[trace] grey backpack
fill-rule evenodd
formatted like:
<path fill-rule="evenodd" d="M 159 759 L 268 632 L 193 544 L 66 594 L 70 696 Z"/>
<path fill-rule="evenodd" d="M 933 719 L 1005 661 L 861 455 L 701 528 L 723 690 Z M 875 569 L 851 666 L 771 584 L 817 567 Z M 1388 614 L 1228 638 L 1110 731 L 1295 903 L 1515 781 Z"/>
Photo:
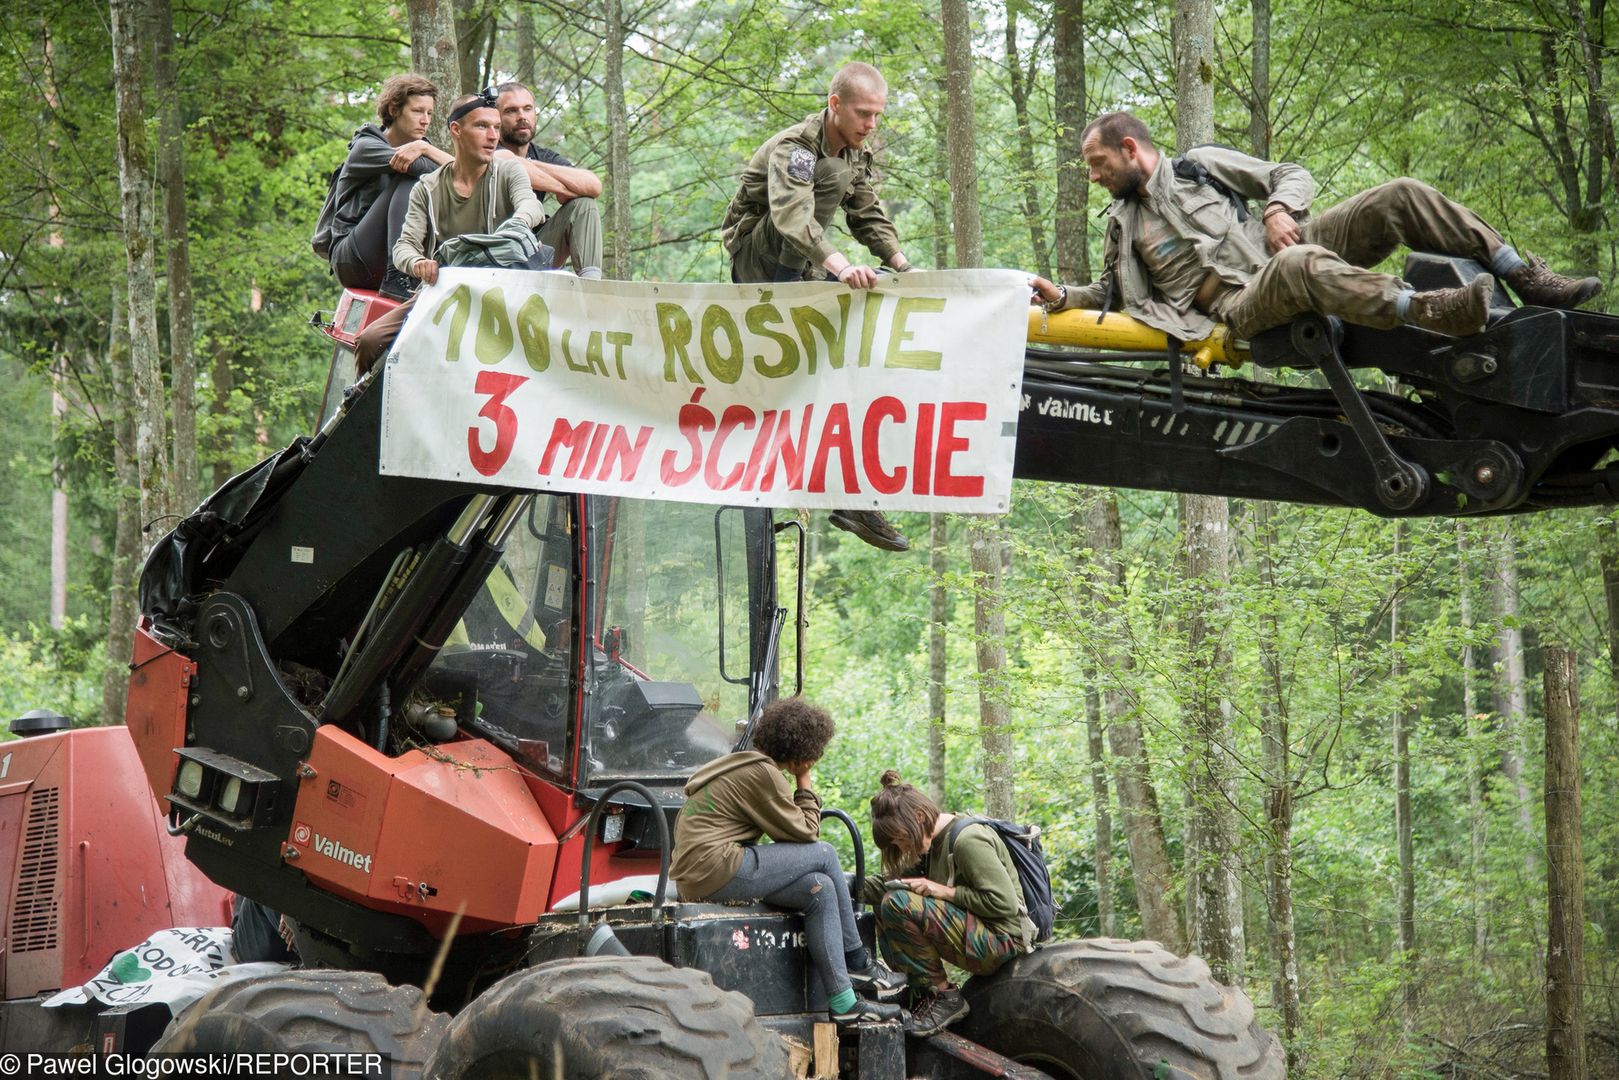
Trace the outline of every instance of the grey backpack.
<path fill-rule="evenodd" d="M 492 233 L 459 235 L 444 241 L 437 249 L 437 260 L 441 266 L 507 268 L 537 270 L 549 270 L 555 253 L 553 247 L 538 242 L 530 228 L 520 220 L 508 219 Z"/>

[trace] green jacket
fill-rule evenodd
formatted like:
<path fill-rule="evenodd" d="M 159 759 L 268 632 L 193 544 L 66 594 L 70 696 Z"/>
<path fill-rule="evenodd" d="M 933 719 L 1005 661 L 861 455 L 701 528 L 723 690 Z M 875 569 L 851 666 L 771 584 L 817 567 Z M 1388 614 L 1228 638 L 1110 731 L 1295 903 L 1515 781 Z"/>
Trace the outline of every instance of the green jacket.
<path fill-rule="evenodd" d="M 1251 202 L 1249 218 L 1240 222 L 1231 201 L 1213 187 L 1175 176 L 1170 155 L 1163 151 L 1148 184 L 1149 197 L 1156 210 L 1194 246 L 1204 266 L 1232 284 L 1244 286 L 1269 258 L 1262 218 L 1265 206 L 1274 202 L 1286 206 L 1300 222 L 1307 220 L 1316 185 L 1307 170 L 1295 164 L 1267 162 L 1228 148 L 1204 145 L 1185 152 L 1184 158 L 1202 165 L 1211 176 Z M 1115 200 L 1107 210 L 1103 275 L 1095 284 L 1069 288 L 1063 308 L 1101 309 L 1111 280 L 1113 284 L 1112 307 L 1184 341 L 1206 339 L 1217 324 L 1204 313 L 1189 305 L 1183 310 L 1170 305 L 1154 292 L 1147 267 L 1134 249 L 1139 201 L 1133 196 Z"/>
<path fill-rule="evenodd" d="M 975 823 L 963 828 L 952 847 L 948 843 L 949 828 L 939 831 L 923 860 L 899 877 L 922 877 L 956 888 L 953 904 L 978 917 L 989 928 L 1021 941 L 1026 952 L 1036 939 L 1036 928 L 1026 912 L 1021 880 L 1003 841 L 987 826 Z M 866 901 L 874 905 L 882 899 L 884 875 L 867 875 L 861 888 Z"/>
<path fill-rule="evenodd" d="M 721 226 L 726 251 L 734 256 L 742 240 L 767 217 L 787 245 L 777 258 L 782 264 L 802 260 L 817 268 L 837 250 L 824 233 L 838 207 L 842 206 L 850 232 L 882 262 L 901 249 L 897 234 L 876 194 L 877 177 L 871 151 L 846 146 L 836 155 L 829 154 L 825 132 L 826 114 L 824 110 L 773 136 L 755 152 L 741 177 L 738 190 L 728 207 Z"/>
<path fill-rule="evenodd" d="M 782 769 L 764 753 L 750 750 L 727 754 L 700 768 L 685 785 L 687 800 L 676 821 L 673 858 L 670 874 L 683 900 L 703 900 L 734 877 L 742 863 L 743 847 L 767 836 L 776 841 L 811 842 L 819 838 L 821 800 L 812 790 L 794 790 Z"/>

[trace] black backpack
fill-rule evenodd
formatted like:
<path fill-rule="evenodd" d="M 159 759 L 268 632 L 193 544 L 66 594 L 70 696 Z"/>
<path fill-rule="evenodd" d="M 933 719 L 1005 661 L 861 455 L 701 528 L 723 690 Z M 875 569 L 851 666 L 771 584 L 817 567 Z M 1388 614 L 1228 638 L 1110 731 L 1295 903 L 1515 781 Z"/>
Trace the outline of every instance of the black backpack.
<path fill-rule="evenodd" d="M 972 824 L 983 824 L 998 836 L 1008 851 L 1017 870 L 1028 916 L 1036 927 L 1035 940 L 1044 942 L 1052 937 L 1056 907 L 1038 826 L 1025 826 L 998 819 L 957 815 L 947 833 L 947 859 L 952 855 L 955 841 L 962 830 Z"/>
<path fill-rule="evenodd" d="M 1232 204 L 1238 221 L 1245 222 L 1250 215 L 1246 200 L 1227 185 L 1213 176 L 1204 166 L 1185 157 L 1172 158 L 1171 165 L 1174 175 L 1179 178 L 1192 181 L 1202 186 L 1207 186 L 1223 196 Z M 1197 149 L 1207 146 L 1229 149 L 1221 144 L 1201 144 Z"/>
<path fill-rule="evenodd" d="M 323 259 L 330 260 L 331 249 L 339 237 L 334 235 L 338 206 L 337 196 L 339 187 L 339 180 L 345 164 L 340 162 L 334 169 L 329 177 L 327 192 L 317 219 L 316 227 L 311 237 L 311 248 L 315 255 Z"/>

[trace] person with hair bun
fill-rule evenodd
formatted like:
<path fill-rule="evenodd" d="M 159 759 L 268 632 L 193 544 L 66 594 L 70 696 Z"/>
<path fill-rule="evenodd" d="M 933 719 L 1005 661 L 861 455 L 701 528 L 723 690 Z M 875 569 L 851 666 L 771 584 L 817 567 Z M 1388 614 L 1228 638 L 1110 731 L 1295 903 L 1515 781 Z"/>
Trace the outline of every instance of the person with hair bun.
<path fill-rule="evenodd" d="M 729 753 L 698 769 L 686 786 L 686 802 L 676 822 L 671 876 L 682 900 L 759 900 L 803 913 L 808 951 L 826 992 L 833 1021 L 843 1024 L 902 1019 L 900 1007 L 880 1001 L 902 993 L 907 981 L 869 953 L 858 934 L 850 892 L 835 849 L 819 838 L 821 800 L 811 787 L 811 772 L 835 732 L 832 718 L 822 709 L 796 697 L 772 702 L 762 713 L 751 738 L 754 749 Z M 773 843 L 758 844 L 767 835 Z"/>
<path fill-rule="evenodd" d="M 923 992 L 908 1029 L 915 1036 L 931 1035 L 968 1014 L 968 1003 L 949 980 L 946 962 L 976 975 L 989 975 L 1010 959 L 1034 948 L 1035 928 L 1026 911 L 1018 872 L 1000 838 L 984 824 L 968 824 L 950 843 L 949 830 L 957 815 L 942 811 L 928 796 L 903 781 L 895 769 L 883 773 L 881 790 L 871 799 L 872 837 L 882 856 L 883 875 L 868 876 L 863 885 L 865 898 L 875 906 L 880 947 L 888 960 Z"/>

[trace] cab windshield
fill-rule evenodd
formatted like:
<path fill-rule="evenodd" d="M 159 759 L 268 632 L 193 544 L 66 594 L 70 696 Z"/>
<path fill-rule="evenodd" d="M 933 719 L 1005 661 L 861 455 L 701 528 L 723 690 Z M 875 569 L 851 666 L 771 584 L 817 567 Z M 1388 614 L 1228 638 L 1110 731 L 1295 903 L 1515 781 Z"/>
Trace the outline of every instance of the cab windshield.
<path fill-rule="evenodd" d="M 627 778 L 678 786 L 699 765 L 731 749 L 758 693 L 763 622 L 749 613 L 763 608 L 766 545 L 747 543 L 749 514 L 757 532 L 761 512 L 664 502 L 541 494 L 508 540 L 503 558 L 479 591 L 433 665 L 430 683 L 463 698 L 457 711 L 469 728 L 513 753 L 530 768 L 581 788 Z"/>

